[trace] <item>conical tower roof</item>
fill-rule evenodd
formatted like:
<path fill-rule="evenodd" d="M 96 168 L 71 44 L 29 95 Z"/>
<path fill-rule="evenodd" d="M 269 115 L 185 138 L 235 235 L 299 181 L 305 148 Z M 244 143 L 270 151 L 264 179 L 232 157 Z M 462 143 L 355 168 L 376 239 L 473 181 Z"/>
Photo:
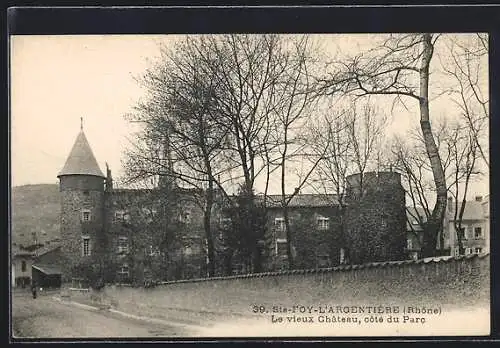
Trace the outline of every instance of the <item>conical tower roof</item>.
<path fill-rule="evenodd" d="M 82 129 L 78 135 L 70 153 L 63 168 L 58 175 L 58 177 L 66 175 L 91 175 L 105 178 L 95 158 L 91 148 Z"/>

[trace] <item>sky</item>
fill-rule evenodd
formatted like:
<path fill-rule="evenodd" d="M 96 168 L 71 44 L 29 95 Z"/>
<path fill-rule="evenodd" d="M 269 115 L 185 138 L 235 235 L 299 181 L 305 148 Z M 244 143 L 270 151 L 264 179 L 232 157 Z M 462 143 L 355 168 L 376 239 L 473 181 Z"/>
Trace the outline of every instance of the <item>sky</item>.
<path fill-rule="evenodd" d="M 172 35 L 98 35 L 30 36 L 11 36 L 11 90 L 11 186 L 45 183 L 58 183 L 57 174 L 62 168 L 80 129 L 80 118 L 83 118 L 83 128 L 97 160 L 103 171 L 107 161 L 115 178 L 123 175 L 122 166 L 123 151 L 129 144 L 133 128 L 124 118 L 141 96 L 143 92 L 134 79 L 142 74 L 153 59 L 159 55 L 159 42 L 169 43 L 177 38 Z M 333 40 L 331 35 L 324 41 L 327 50 L 332 52 L 355 50 L 359 43 L 370 42 L 370 36 L 365 36 L 361 41 L 357 35 L 337 35 Z M 474 184 L 473 191 L 479 194 L 488 194 L 488 182 Z M 391 128 L 402 129 L 407 128 L 411 121 L 406 118 L 399 118 Z M 439 106 L 435 109 L 439 113 Z"/>

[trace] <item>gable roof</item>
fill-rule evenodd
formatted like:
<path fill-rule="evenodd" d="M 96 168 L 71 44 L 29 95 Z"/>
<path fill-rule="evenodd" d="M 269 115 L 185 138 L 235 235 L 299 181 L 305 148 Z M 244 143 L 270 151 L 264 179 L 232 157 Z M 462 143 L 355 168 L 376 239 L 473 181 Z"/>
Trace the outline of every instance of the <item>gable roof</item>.
<path fill-rule="evenodd" d="M 483 210 L 483 202 L 473 200 L 475 201 L 467 201 L 466 203 L 462 220 L 480 220 L 485 218 L 485 213 Z M 454 220 L 454 213 L 450 214 L 450 220 Z M 459 201 L 459 210 L 461 205 Z"/>
<path fill-rule="evenodd" d="M 105 178 L 95 158 L 91 148 L 82 129 L 77 137 L 63 168 L 60 172 L 57 177 L 68 175 L 91 175 Z"/>

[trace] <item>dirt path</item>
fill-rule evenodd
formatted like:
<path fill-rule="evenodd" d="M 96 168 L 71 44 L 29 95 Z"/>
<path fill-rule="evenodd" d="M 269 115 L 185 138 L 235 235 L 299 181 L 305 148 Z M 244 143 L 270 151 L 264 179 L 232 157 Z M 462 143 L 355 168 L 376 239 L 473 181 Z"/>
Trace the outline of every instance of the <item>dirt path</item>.
<path fill-rule="evenodd" d="M 12 321 L 14 337 L 39 338 L 52 338 L 119 337 L 161 337 L 190 336 L 188 329 L 183 329 L 177 325 L 173 326 L 146 322 L 122 317 L 105 311 L 91 311 L 55 301 L 50 294 L 40 296 L 36 299 L 32 299 L 26 292 L 25 294 L 14 294 L 12 301 Z"/>

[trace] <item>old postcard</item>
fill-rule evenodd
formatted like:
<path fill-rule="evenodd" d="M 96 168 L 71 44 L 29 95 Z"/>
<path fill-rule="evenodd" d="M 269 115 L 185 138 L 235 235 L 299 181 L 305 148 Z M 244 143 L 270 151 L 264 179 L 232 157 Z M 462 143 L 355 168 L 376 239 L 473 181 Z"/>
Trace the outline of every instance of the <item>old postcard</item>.
<path fill-rule="evenodd" d="M 228 34 L 191 35 L 14 35 L 10 36 L 11 168 L 11 269 L 12 335 L 16 338 L 76 338 L 269 337 L 486 336 L 490 334 L 490 250 L 488 33 L 334 34 Z"/>

